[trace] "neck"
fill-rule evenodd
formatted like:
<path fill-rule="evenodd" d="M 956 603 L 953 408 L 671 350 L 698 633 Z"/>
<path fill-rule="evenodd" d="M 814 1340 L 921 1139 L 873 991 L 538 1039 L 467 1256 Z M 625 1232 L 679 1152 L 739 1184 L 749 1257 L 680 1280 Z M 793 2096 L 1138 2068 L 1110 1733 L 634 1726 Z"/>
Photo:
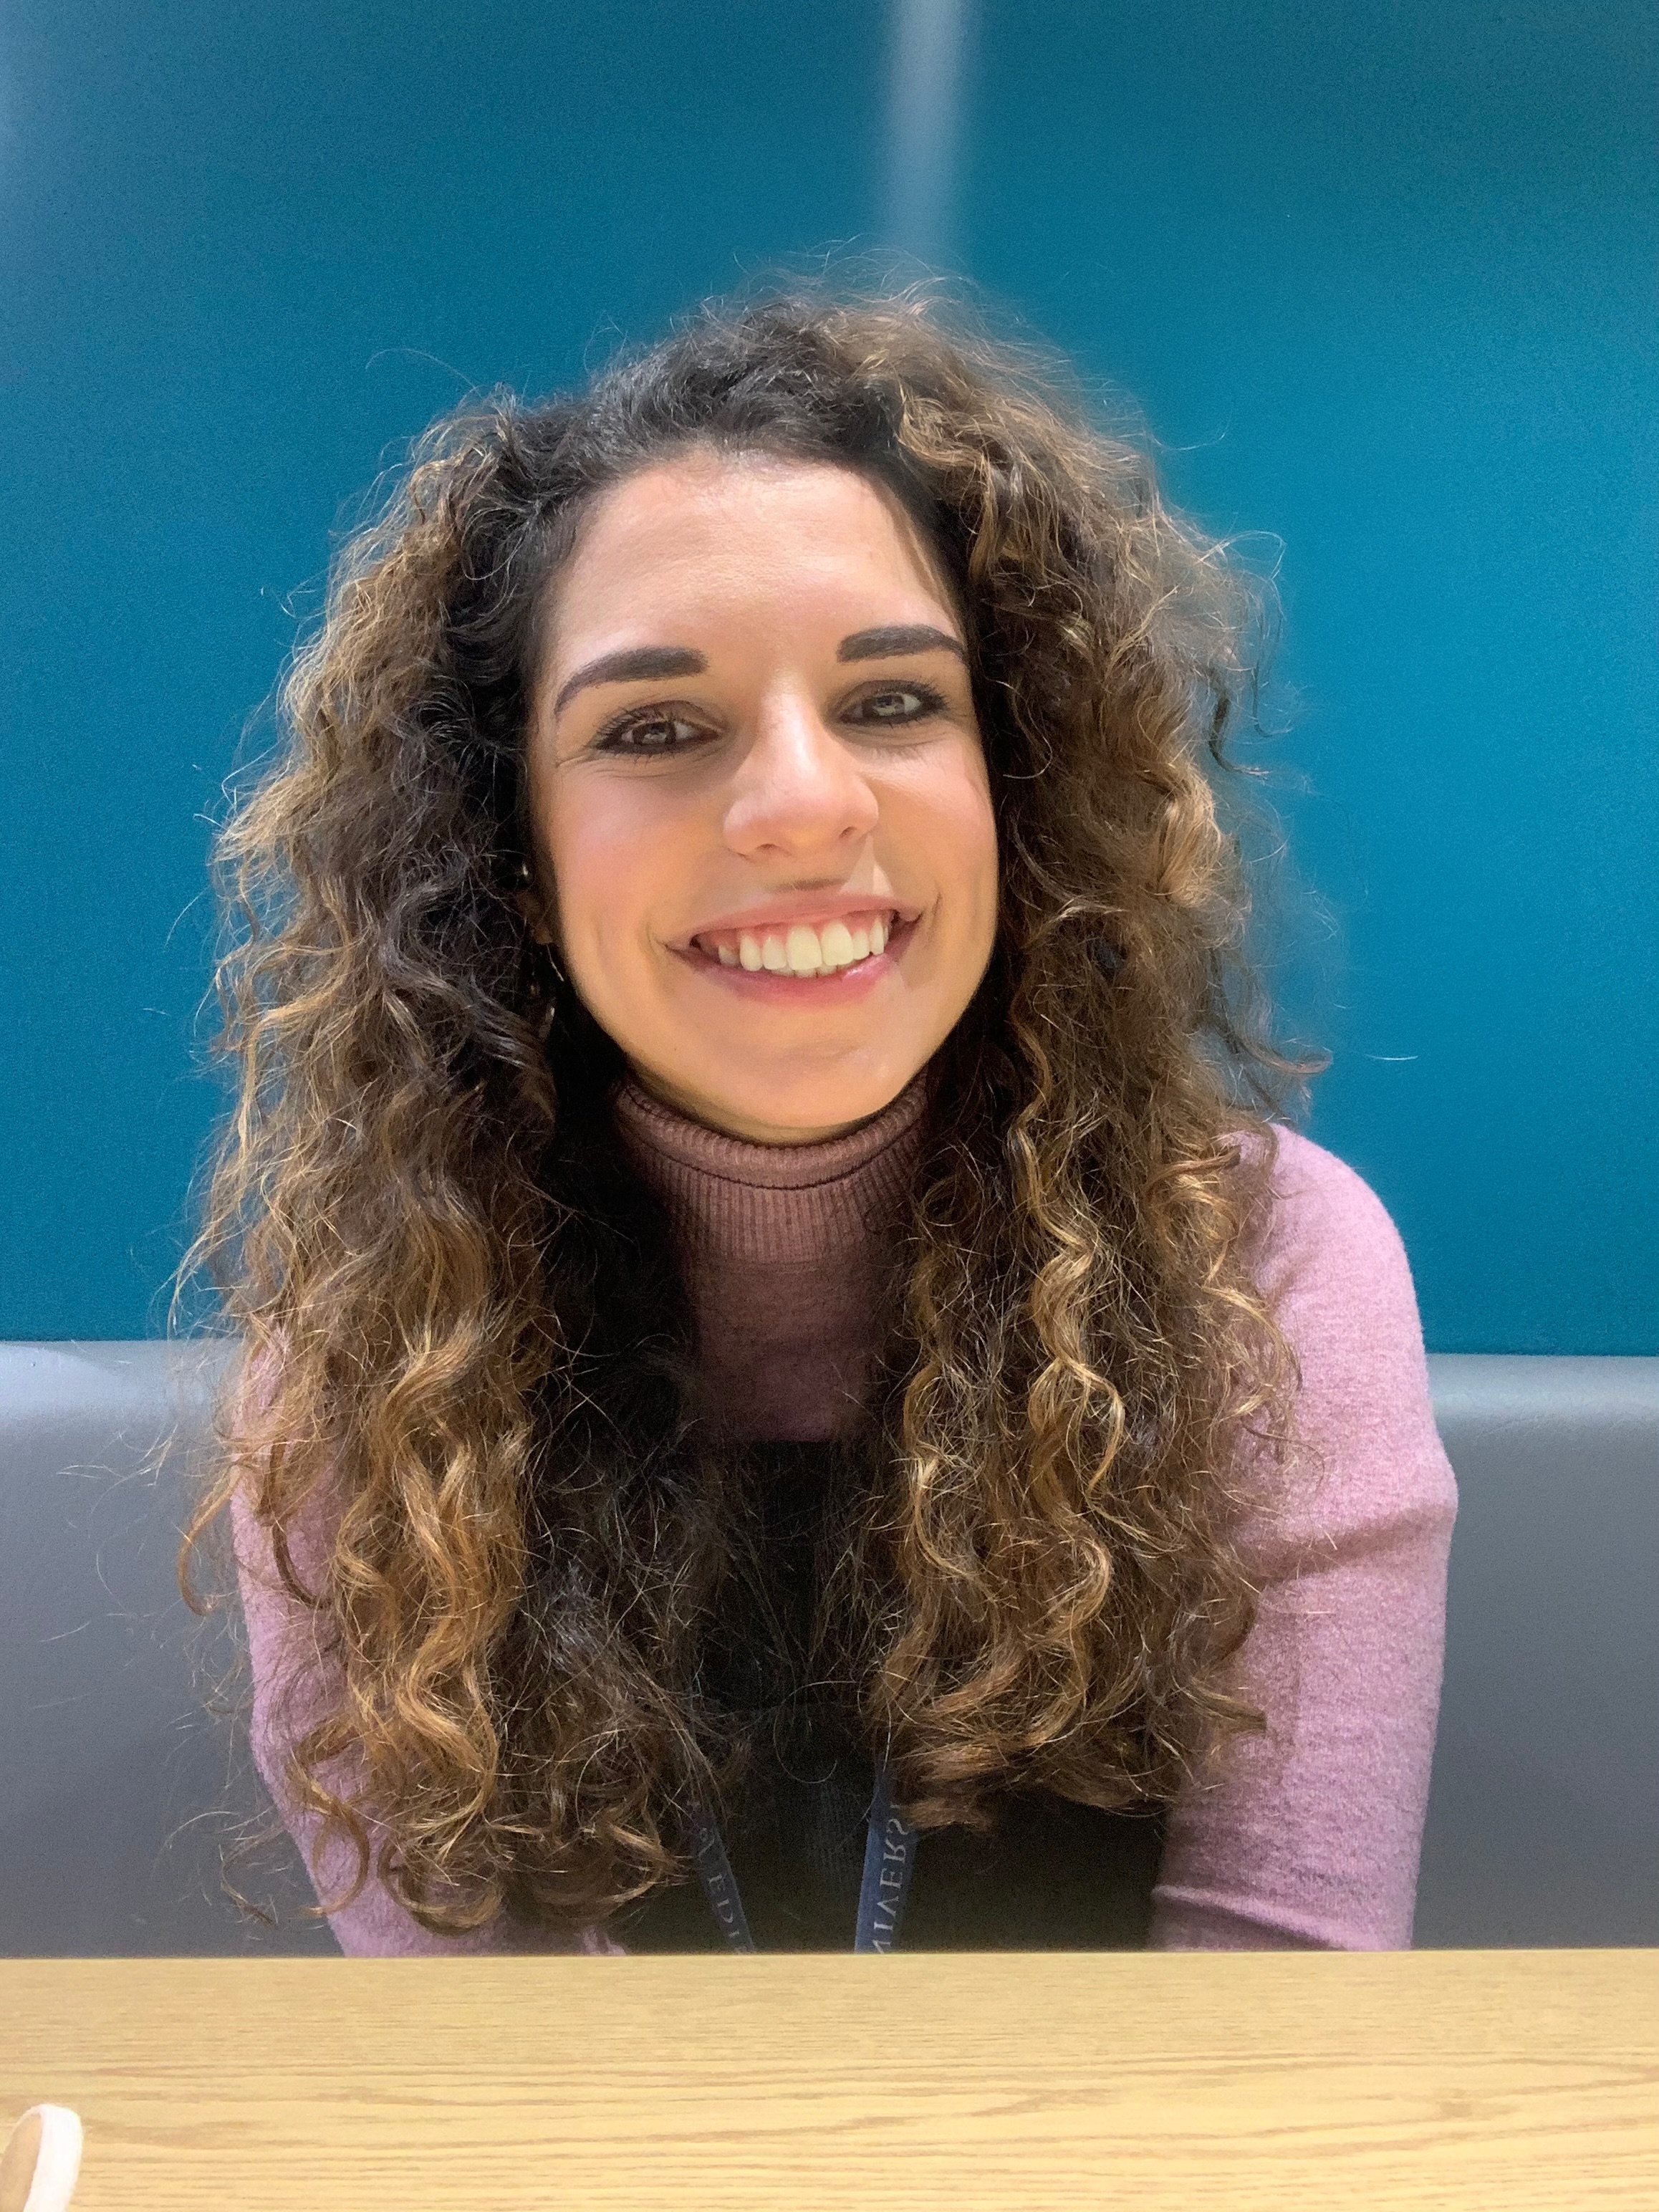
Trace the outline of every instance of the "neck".
<path fill-rule="evenodd" d="M 735 1435 L 809 1441 L 835 1436 L 856 1413 L 884 1313 L 884 1283 L 894 1232 L 909 1200 L 920 1153 L 927 1091 L 920 1076 L 877 1115 L 830 1139 L 775 1146 L 710 1127 L 628 1080 L 614 1099 L 617 1129 L 638 1171 L 663 1201 L 672 1224 L 695 1317 L 698 1358 L 721 1419 Z"/>
<path fill-rule="evenodd" d="M 672 1086 L 653 1073 L 630 1061 L 628 1079 L 631 1088 L 687 1123 L 741 1143 L 780 1147 L 814 1146 L 831 1143 L 879 1121 L 899 1101 L 896 1097 L 872 1113 L 849 1121 L 808 1127 L 746 1119 L 728 1114 Z M 897 1097 L 907 1097 L 909 1085 Z"/>

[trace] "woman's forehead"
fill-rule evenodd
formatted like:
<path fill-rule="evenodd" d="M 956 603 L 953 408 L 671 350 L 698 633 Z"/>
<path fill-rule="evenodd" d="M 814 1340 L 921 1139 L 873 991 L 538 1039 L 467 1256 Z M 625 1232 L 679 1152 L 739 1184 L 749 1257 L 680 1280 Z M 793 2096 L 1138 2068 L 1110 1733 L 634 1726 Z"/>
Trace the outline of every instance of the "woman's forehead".
<path fill-rule="evenodd" d="M 552 588 L 548 636 L 551 661 L 566 660 L 617 622 L 651 622 L 668 614 L 712 623 L 748 607 L 772 620 L 834 623 L 866 602 L 872 616 L 928 617 L 955 631 L 961 628 L 936 561 L 900 501 L 884 488 L 849 468 L 762 454 L 695 451 L 641 470 L 601 495 Z"/>

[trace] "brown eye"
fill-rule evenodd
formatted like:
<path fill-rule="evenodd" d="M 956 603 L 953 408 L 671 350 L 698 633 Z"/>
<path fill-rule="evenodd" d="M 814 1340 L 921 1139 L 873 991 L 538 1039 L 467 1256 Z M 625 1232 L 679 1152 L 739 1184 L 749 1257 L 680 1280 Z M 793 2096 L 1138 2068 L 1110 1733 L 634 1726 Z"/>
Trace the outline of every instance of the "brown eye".
<path fill-rule="evenodd" d="M 708 733 L 700 725 L 672 709 L 659 708 L 621 719 L 603 730 L 594 742 L 595 750 L 633 756 L 660 757 L 688 750 Z"/>
<path fill-rule="evenodd" d="M 945 702 L 932 687 L 918 684 L 892 684 L 866 695 L 848 710 L 850 719 L 867 724 L 890 726 L 907 724 L 945 711 Z"/>

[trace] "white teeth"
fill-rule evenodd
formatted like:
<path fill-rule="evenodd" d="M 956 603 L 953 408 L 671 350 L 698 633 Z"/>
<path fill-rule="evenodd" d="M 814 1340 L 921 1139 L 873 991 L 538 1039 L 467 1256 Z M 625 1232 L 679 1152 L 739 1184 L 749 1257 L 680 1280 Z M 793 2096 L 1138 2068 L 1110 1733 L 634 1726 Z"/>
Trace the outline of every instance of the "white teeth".
<path fill-rule="evenodd" d="M 786 945 L 786 954 L 789 969 L 799 976 L 813 975 L 824 963 L 817 933 L 811 927 L 798 924 L 789 927 Z"/>
<path fill-rule="evenodd" d="M 821 947 L 821 964 L 829 969 L 849 965 L 854 957 L 853 936 L 843 922 L 836 920 L 826 925 L 819 934 Z"/>
<path fill-rule="evenodd" d="M 875 915 L 865 927 L 851 927 L 842 920 L 831 921 L 817 929 L 799 922 L 781 932 L 758 933 L 746 930 L 735 933 L 737 943 L 702 941 L 705 951 L 712 951 L 724 967 L 739 966 L 750 974 L 763 970 L 801 978 L 829 976 L 884 950 L 891 933 L 889 918 Z"/>

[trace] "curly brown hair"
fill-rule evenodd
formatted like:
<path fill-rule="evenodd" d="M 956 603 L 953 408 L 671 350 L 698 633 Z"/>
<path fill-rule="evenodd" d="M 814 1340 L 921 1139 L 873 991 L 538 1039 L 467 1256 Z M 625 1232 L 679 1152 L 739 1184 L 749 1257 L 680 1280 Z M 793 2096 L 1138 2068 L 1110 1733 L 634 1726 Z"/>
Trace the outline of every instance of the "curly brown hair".
<path fill-rule="evenodd" d="M 663 343 L 550 404 L 494 394 L 430 430 L 381 517 L 340 552 L 319 629 L 283 689 L 283 754 L 223 829 L 217 857 L 232 937 L 217 985 L 237 1089 L 191 1261 L 210 1268 L 240 1359 L 220 1422 L 223 1449 L 187 1531 L 179 1576 L 197 1607 L 191 1559 L 239 1488 L 342 1670 L 339 1707 L 291 1746 L 291 1787 L 369 1867 L 368 1819 L 385 1837 L 375 1870 L 423 1926 L 458 1931 L 507 1910 L 550 1926 L 592 1923 L 683 1870 L 686 1808 L 721 1784 L 728 1749 L 696 1689 L 712 1607 L 736 1548 L 741 1485 L 698 1401 L 690 1308 L 664 1215 L 628 1164 L 608 1112 L 621 1055 L 569 994 L 544 1013 L 517 886 L 528 851 L 523 752 L 540 612 L 591 504 L 629 473 L 691 446 L 844 465 L 902 499 L 960 598 L 999 829 L 1001 925 L 982 986 L 934 1062 L 914 1212 L 899 1228 L 883 1350 L 858 1437 L 848 1544 L 824 1601 L 902 1802 L 922 1826 L 987 1820 L 1000 1792 L 1041 1788 L 1105 1809 L 1168 1801 L 1215 1741 L 1261 1721 L 1224 1688 L 1256 1600 L 1235 1541 L 1239 1516 L 1287 1431 L 1294 1365 L 1249 1273 L 1271 1145 L 1259 1140 L 1299 1070 L 1268 1043 L 1242 952 L 1246 902 L 1235 841 L 1218 822 L 1214 766 L 1251 677 L 1261 597 L 1213 542 L 1170 512 L 1136 442 L 1101 430 L 1052 359 L 988 337 L 931 300 L 788 296 L 705 308 Z M 289 1545 L 330 1499 L 318 1587 L 302 1585 Z M 320 1775 L 349 1751 L 362 1786 L 342 1798 Z"/>

